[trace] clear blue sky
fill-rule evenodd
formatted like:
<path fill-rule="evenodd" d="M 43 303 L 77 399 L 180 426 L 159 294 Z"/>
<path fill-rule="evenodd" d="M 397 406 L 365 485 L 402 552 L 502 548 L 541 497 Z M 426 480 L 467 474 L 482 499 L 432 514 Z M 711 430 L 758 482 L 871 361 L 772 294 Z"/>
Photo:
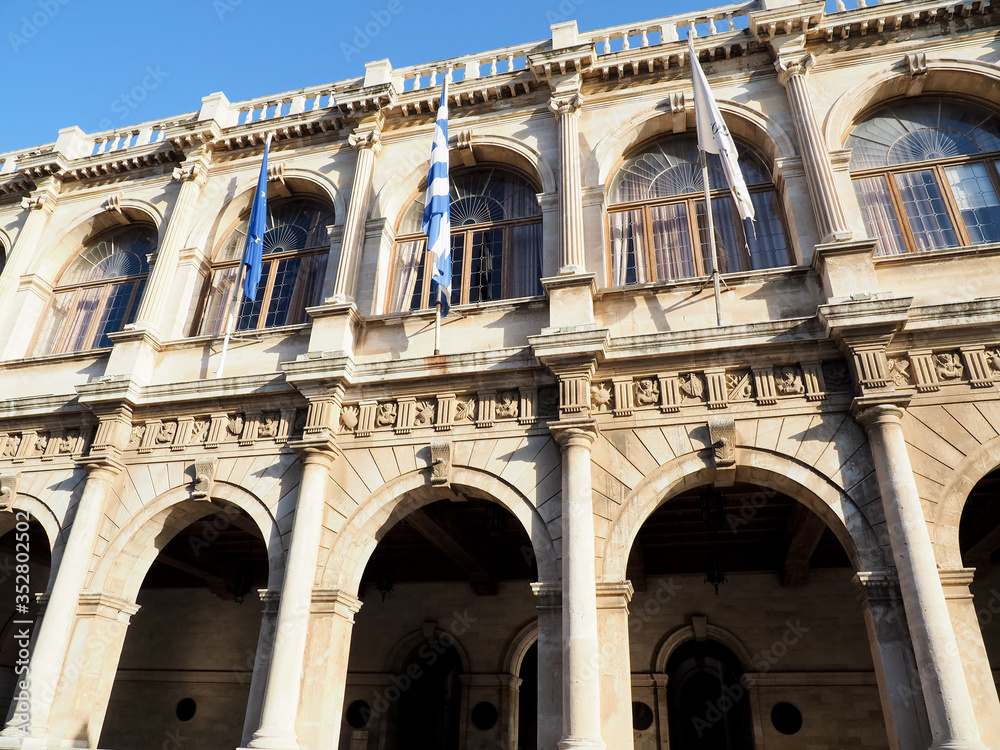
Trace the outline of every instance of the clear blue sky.
<path fill-rule="evenodd" d="M 203 96 L 219 90 L 235 101 L 363 75 L 365 61 L 387 57 L 396 68 L 547 38 L 550 23 L 576 18 L 582 31 L 718 6 L 723 2 L 653 2 L 645 0 L 624 3 L 601 0 L 501 0 L 497 2 L 390 0 L 321 2 L 246 0 L 172 0 L 156 3 L 133 0 L 0 0 L 0 52 L 4 114 L 0 121 L 0 153 L 54 141 L 60 128 L 76 125 L 88 133 L 197 110 Z"/>

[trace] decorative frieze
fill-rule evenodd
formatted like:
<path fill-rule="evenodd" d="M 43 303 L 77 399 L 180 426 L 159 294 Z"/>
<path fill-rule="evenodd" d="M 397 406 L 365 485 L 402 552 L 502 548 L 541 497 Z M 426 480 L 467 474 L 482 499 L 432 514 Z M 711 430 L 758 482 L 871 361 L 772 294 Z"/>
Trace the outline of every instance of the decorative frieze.
<path fill-rule="evenodd" d="M 727 408 L 729 404 L 728 399 L 728 390 L 726 380 L 726 371 L 722 368 L 715 368 L 710 370 L 706 370 L 704 375 L 707 386 L 707 400 L 709 409 L 716 409 Z"/>
<path fill-rule="evenodd" d="M 16 433 L 0 433 L 0 460 L 6 459 L 18 463 L 37 458 L 47 462 L 62 456 L 79 456 L 83 452 L 87 437 L 78 429 L 46 431 L 27 430 Z"/>

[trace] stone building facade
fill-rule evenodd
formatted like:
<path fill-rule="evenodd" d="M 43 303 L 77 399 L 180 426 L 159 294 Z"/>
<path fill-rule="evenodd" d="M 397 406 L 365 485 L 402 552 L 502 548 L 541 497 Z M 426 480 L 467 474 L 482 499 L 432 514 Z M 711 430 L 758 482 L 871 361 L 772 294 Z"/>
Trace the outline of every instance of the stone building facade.
<path fill-rule="evenodd" d="M 67 127 L 53 143 L 0 157 L 0 470 L 3 573 L 2 690 L 11 707 L 0 747 L 137 749 L 678 748 L 999 748 L 1000 550 L 1000 171 L 1000 19 L 990 2 L 903 2 L 827 12 L 823 2 L 762 1 L 590 32 L 562 22 L 542 41 L 401 70 L 375 60 L 359 78 L 239 103 L 211 93 L 196 112 L 97 135 Z M 741 223 L 715 162 L 708 170 L 723 286 L 719 322 L 711 288 L 686 36 L 693 27 L 697 53 L 738 146 L 757 220 Z M 420 220 L 436 105 L 449 74 L 455 292 L 436 355 Z M 266 135 L 272 134 L 264 278 L 256 299 L 243 301 L 225 371 L 218 377 L 220 343 Z"/>

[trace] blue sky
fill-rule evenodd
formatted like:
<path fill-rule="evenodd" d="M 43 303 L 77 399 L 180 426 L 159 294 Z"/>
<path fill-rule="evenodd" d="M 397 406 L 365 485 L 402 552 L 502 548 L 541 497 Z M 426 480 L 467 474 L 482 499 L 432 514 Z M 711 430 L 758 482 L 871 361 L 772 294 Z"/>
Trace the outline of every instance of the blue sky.
<path fill-rule="evenodd" d="M 485 3 L 403 0 L 379 0 L 355 2 L 267 2 L 263 0 L 171 0 L 159 3 L 113 0 L 0 0 L 0 54 L 5 115 L 0 120 L 0 153 L 55 141 L 58 129 L 75 125 L 89 133 L 197 110 L 203 96 L 219 90 L 235 101 L 363 75 L 365 61 L 387 57 L 396 68 L 549 37 L 550 23 L 576 18 L 582 31 L 666 16 L 723 4 L 719 2 L 656 2 L 637 0 L 626 4 L 599 0 L 507 0 Z"/>

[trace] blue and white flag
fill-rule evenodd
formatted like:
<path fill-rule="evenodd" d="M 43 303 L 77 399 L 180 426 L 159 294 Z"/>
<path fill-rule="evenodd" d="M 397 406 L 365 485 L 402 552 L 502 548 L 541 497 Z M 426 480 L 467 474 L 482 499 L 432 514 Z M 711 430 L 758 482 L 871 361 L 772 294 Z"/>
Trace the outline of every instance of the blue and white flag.
<path fill-rule="evenodd" d="M 739 213 L 742 219 L 754 220 L 754 208 L 738 162 L 738 152 L 712 93 L 693 46 L 693 28 L 688 37 L 688 42 L 694 90 L 694 103 L 699 147 L 705 152 L 718 154 Z"/>
<path fill-rule="evenodd" d="M 432 255 L 433 265 L 430 287 L 432 303 L 441 305 L 441 314 L 446 316 L 450 308 L 452 273 L 450 218 L 450 196 L 448 138 L 448 81 L 446 77 L 442 91 L 433 140 L 422 228 L 428 238 L 427 249 Z"/>
<path fill-rule="evenodd" d="M 255 299 L 262 272 L 263 240 L 267 230 L 267 171 L 268 151 L 272 136 L 268 135 L 266 143 L 259 177 L 248 226 L 245 249 L 243 254 L 244 278 L 244 295 L 251 300 Z"/>

